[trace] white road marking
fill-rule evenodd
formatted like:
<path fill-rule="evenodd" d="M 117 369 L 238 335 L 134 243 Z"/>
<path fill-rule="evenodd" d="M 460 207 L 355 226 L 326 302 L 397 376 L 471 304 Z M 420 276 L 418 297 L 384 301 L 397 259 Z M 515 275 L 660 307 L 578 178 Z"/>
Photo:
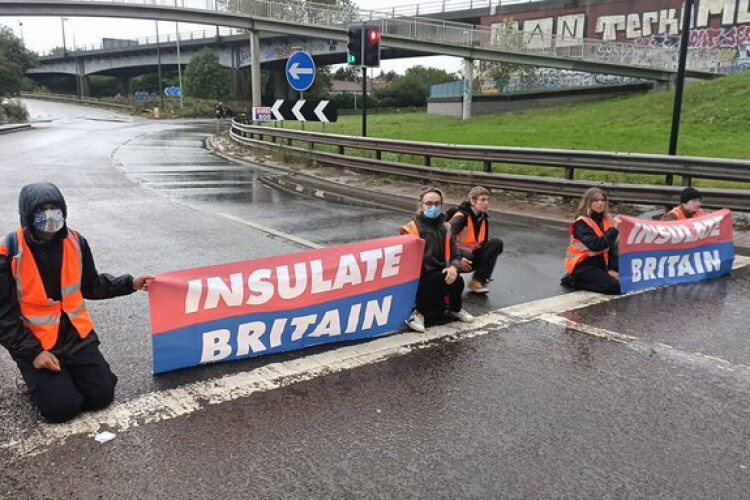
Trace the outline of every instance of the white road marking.
<path fill-rule="evenodd" d="M 246 372 L 228 375 L 220 378 L 197 382 L 173 389 L 145 394 L 132 400 L 116 404 L 103 411 L 83 414 L 71 422 L 57 425 L 40 424 L 28 437 L 0 443 L 0 450 L 10 451 L 13 460 L 42 453 L 53 445 L 62 443 L 71 436 L 84 435 L 94 436 L 105 430 L 120 433 L 134 427 L 171 419 L 190 414 L 210 405 L 216 405 L 306 380 L 375 363 L 425 347 L 437 340 L 452 342 L 478 336 L 509 327 L 514 323 L 505 316 L 488 312 L 470 324 L 455 322 L 431 328 L 424 334 L 406 332 L 376 339 L 366 343 L 342 347 L 322 353 L 271 364 Z"/>
<path fill-rule="evenodd" d="M 739 364 L 714 356 L 693 352 L 684 351 L 664 343 L 648 341 L 644 339 L 581 323 L 553 314 L 543 314 L 538 319 L 582 333 L 622 344 L 638 352 L 649 356 L 656 355 L 687 365 L 700 368 L 712 374 L 722 376 L 733 376 L 745 384 L 750 383 L 750 366 Z"/>
<path fill-rule="evenodd" d="M 717 358 L 697 353 L 686 353 L 664 344 L 653 344 L 615 332 L 580 324 L 554 315 L 622 298 L 628 296 L 607 296 L 586 292 L 575 292 L 559 296 L 504 308 L 477 317 L 475 322 L 468 324 L 456 322 L 431 328 L 424 334 L 409 332 L 396 334 L 359 344 L 337 348 L 327 352 L 271 364 L 250 371 L 193 383 L 173 389 L 145 394 L 134 399 L 116 404 L 100 412 L 83 414 L 70 423 L 54 425 L 42 424 L 29 431 L 29 436 L 22 438 L 10 438 L 0 444 L 0 449 L 10 452 L 12 461 L 46 452 L 52 445 L 63 443 L 67 438 L 78 435 L 94 436 L 105 429 L 120 433 L 131 428 L 175 418 L 193 413 L 211 405 L 217 405 L 314 378 L 379 362 L 429 346 L 435 341 L 452 342 L 484 335 L 538 319 L 618 342 L 645 354 L 655 353 L 674 360 L 699 366 L 713 373 L 735 376 L 750 384 L 750 368 Z M 288 239 L 297 238 L 226 214 L 217 214 L 224 217 L 260 230 Z M 750 259 L 742 258 L 736 267 L 742 267 L 750 263 Z M 317 244 L 298 239 L 300 243 L 308 246 Z"/>
<path fill-rule="evenodd" d="M 252 222 L 230 214 L 222 213 L 215 213 L 215 215 L 225 218 L 252 228 L 259 231 L 288 240 L 313 249 L 321 249 L 326 247 L 321 245 L 275 229 Z"/>

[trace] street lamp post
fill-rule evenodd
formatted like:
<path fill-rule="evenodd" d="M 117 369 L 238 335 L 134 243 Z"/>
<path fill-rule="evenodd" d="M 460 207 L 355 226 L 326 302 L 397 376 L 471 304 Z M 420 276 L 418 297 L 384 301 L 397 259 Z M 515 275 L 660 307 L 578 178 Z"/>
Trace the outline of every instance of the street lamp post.
<path fill-rule="evenodd" d="M 67 57 L 67 52 L 65 36 L 65 23 L 68 19 L 69 18 L 61 17 L 62 34 L 63 48 L 63 57 Z"/>
<path fill-rule="evenodd" d="M 20 30 L 20 36 L 22 43 L 23 44 L 25 45 L 24 37 L 23 32 L 23 24 L 21 20 L 17 20 Z"/>
<path fill-rule="evenodd" d="M 160 100 L 161 108 L 164 109 L 164 101 L 162 83 L 162 75 L 161 58 L 160 45 L 159 34 L 158 21 L 155 21 L 156 30 L 157 52 L 158 79 L 158 91 L 160 96 Z"/>
<path fill-rule="evenodd" d="M 178 77 L 178 83 L 180 91 L 179 96 L 180 108 L 184 108 L 183 95 L 183 91 L 184 93 L 182 78 L 181 63 L 180 40 L 179 23 L 175 22 L 176 32 L 176 45 L 177 55 Z M 177 6 L 177 0 L 175 0 L 175 9 Z"/>

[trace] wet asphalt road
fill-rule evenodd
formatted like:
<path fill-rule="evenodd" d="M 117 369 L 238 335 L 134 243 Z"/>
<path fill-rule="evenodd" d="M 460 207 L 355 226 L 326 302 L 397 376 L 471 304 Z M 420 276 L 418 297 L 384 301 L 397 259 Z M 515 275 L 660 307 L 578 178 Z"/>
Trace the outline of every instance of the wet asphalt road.
<path fill-rule="evenodd" d="M 747 498 L 750 458 L 747 451 L 750 378 L 748 336 L 748 270 L 740 270 L 733 278 L 712 283 L 660 290 L 570 312 L 561 307 L 554 316 L 488 327 L 487 333 L 455 342 L 439 342 L 381 362 L 316 378 L 195 411 L 180 417 L 130 428 L 105 446 L 82 434 L 54 443 L 42 455 L 19 457 L 11 441 L 21 442 L 41 425 L 5 352 L 0 358 L 0 498 L 122 498 L 214 498 L 218 496 L 271 498 L 394 497 L 456 498 L 539 497 L 597 497 Z M 256 180 L 264 173 L 232 165 L 206 154 L 200 142 L 216 125 L 141 122 L 98 110 L 36 102 L 29 105 L 35 116 L 51 120 L 32 131 L 0 137 L 0 227 L 10 230 L 18 223 L 15 211 L 18 189 L 27 182 L 50 180 L 59 184 L 69 203 L 70 223 L 90 240 L 100 272 L 153 273 L 299 251 L 299 245 L 265 235 L 217 214 L 228 214 L 326 245 L 394 234 L 406 216 L 386 210 L 360 209 L 295 198 L 270 190 Z M 252 370 L 274 361 L 300 359 L 298 354 L 209 367 L 154 378 L 150 374 L 150 345 L 146 299 L 143 294 L 90 305 L 106 354 L 119 378 L 118 403 L 227 374 Z M 476 314 L 557 294 L 564 235 L 516 227 L 492 227 L 507 243 L 496 273 L 498 281 L 487 299 L 468 297 L 466 306 Z M 637 338 L 626 344 L 596 337 L 597 328 Z"/>

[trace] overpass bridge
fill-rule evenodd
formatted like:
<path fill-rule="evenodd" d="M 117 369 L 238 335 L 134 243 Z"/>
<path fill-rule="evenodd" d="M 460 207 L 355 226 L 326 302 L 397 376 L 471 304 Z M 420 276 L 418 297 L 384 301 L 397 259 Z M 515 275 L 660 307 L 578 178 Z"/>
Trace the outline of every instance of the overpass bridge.
<path fill-rule="evenodd" d="M 246 30 L 249 38 L 253 97 L 253 104 L 260 104 L 261 33 L 345 42 L 347 26 L 362 21 L 379 26 L 382 34 L 382 46 L 414 55 L 445 55 L 459 57 L 469 62 L 475 60 L 512 63 L 668 81 L 676 71 L 677 51 L 672 47 L 638 47 L 634 44 L 578 38 L 517 30 L 497 30 L 461 23 L 416 17 L 399 17 L 387 12 L 371 11 L 292 1 L 279 2 L 267 0 L 239 0 L 232 2 L 217 0 L 131 0 L 120 2 L 101 0 L 0 0 L 0 16 L 63 16 L 133 18 L 221 26 Z M 713 76 L 712 70 L 703 63 L 711 58 L 701 57 L 700 51 L 691 51 L 688 76 L 704 78 Z M 471 78 L 471 64 L 466 64 L 467 77 Z"/>

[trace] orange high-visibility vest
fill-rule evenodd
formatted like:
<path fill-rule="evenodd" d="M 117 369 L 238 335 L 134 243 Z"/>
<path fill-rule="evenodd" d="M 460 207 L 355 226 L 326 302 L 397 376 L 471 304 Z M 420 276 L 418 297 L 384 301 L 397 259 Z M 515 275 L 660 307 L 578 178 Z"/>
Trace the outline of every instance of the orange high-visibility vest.
<path fill-rule="evenodd" d="M 419 238 L 421 238 L 416 222 L 413 220 L 407 224 L 401 227 L 401 231 L 400 234 L 405 235 L 410 235 Z M 444 249 L 445 255 L 446 265 L 450 264 L 451 260 L 451 244 L 450 246 L 451 234 L 449 224 L 445 224 L 446 230 L 445 248 Z"/>
<path fill-rule="evenodd" d="M 473 253 L 477 249 L 487 240 L 487 219 L 482 220 L 478 239 L 476 236 L 473 219 L 470 215 L 467 219 L 467 224 L 456 236 L 456 243 L 459 248 L 463 250 L 467 250 Z M 464 213 L 460 211 L 457 211 L 450 221 L 451 225 L 457 217 L 465 217 Z"/>
<path fill-rule="evenodd" d="M 688 218 L 682 209 L 681 205 L 674 208 L 664 216 L 668 214 L 672 214 L 675 218 L 675 220 L 684 220 Z M 705 211 L 702 209 L 698 209 L 694 215 L 690 218 L 701 216 L 705 214 Z"/>
<path fill-rule="evenodd" d="M 68 236 L 63 241 L 63 250 L 61 276 L 61 301 L 52 300 L 47 295 L 37 266 L 24 237 L 23 228 L 16 230 L 17 248 L 14 256 L 10 256 L 5 238 L 0 245 L 0 255 L 12 257 L 11 268 L 13 277 L 16 283 L 17 296 L 22 324 L 31 331 L 38 340 L 44 350 L 52 350 L 57 343 L 62 312 L 66 314 L 81 338 L 85 339 L 94 328 L 85 305 L 81 289 L 83 258 L 78 234 L 68 228 Z"/>
<path fill-rule="evenodd" d="M 601 256 L 605 259 L 605 263 L 608 267 L 609 255 L 609 249 L 596 252 L 591 250 L 583 243 L 574 236 L 574 227 L 576 222 L 582 221 L 592 229 L 598 238 L 602 238 L 605 232 L 611 228 L 609 221 L 606 217 L 603 222 L 604 228 L 604 233 L 595 221 L 589 217 L 580 216 L 570 225 L 568 231 L 570 238 L 570 242 L 565 261 L 565 269 L 568 274 L 572 274 L 577 266 L 586 259 L 593 257 Z"/>

